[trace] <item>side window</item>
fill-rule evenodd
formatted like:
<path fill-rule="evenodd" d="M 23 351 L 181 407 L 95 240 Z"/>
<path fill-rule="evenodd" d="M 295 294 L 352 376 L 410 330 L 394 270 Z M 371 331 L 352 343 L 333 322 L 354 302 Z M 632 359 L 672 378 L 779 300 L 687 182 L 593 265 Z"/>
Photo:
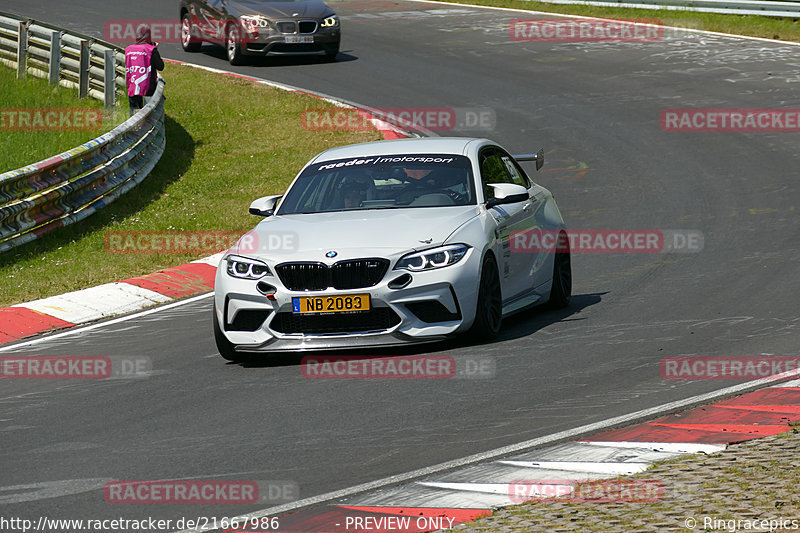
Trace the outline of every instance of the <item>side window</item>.
<path fill-rule="evenodd" d="M 485 199 L 494 198 L 493 188 L 488 186 L 489 183 L 514 183 L 513 178 L 498 152 L 494 147 L 489 147 L 482 150 L 479 155 L 481 171 L 481 178 L 484 191 Z"/>
<path fill-rule="evenodd" d="M 513 183 L 524 186 L 527 190 L 531 185 L 530 180 L 529 180 L 517 163 L 511 156 L 499 150 L 500 156 L 504 164 L 511 176 Z"/>

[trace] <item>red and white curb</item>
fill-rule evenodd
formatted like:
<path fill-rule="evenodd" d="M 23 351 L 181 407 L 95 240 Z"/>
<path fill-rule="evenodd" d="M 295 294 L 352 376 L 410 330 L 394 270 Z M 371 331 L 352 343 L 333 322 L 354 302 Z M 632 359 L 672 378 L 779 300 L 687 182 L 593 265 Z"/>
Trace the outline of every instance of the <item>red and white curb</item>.
<path fill-rule="evenodd" d="M 154 273 L 16 305 L 0 309 L 0 344 L 16 341 L 34 335 L 57 329 L 69 328 L 107 318 L 128 313 L 181 298 L 212 290 L 217 266 L 223 254 L 219 253 L 190 263 L 164 269 Z"/>
<path fill-rule="evenodd" d="M 326 508 L 315 507 L 288 513 L 277 508 L 251 514 L 247 517 L 279 516 L 281 531 L 310 532 L 314 531 L 337 532 L 368 530 L 374 533 L 395 532 L 413 533 L 446 529 L 482 516 L 490 516 L 495 509 L 521 503 L 526 498 L 525 487 L 548 487 L 548 482 L 568 490 L 583 482 L 605 480 L 642 472 L 654 463 L 696 453 L 710 454 L 722 451 L 730 444 L 791 431 L 790 423 L 800 420 L 800 379 L 778 384 L 733 398 L 618 429 L 595 433 L 581 439 L 446 471 L 403 483 L 381 487 L 348 497 L 330 498 Z"/>
<path fill-rule="evenodd" d="M 155 273 L 12 306 L 8 308 L 0 308 L 0 344 L 12 342 L 49 331 L 68 328 L 132 312 L 186 297 L 213 290 L 216 268 L 223 254 L 219 253 L 190 263 L 164 269 Z M 370 114 L 361 107 L 329 96 L 259 78 L 184 62 L 166 59 L 168 62 L 251 81 L 255 83 L 269 86 L 318 98 L 344 108 L 353 109 L 370 121 L 386 140 L 411 137 L 409 133 Z"/>

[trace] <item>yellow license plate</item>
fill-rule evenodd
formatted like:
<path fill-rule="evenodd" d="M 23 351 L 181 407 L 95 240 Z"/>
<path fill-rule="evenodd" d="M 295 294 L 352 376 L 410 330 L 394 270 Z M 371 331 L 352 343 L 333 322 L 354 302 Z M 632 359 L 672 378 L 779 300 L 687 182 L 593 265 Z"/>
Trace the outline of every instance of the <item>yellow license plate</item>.
<path fill-rule="evenodd" d="M 292 301 L 293 305 L 293 313 L 301 314 L 310 313 L 342 313 L 366 311 L 370 310 L 370 296 L 367 292 L 360 294 L 305 297 L 293 297 Z"/>

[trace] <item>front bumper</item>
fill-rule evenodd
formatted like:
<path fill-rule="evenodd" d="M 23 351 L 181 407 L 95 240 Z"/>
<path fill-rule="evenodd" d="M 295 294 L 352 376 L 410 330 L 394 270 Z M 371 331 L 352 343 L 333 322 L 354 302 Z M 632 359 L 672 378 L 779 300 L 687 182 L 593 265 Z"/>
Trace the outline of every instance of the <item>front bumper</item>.
<path fill-rule="evenodd" d="M 241 54 L 255 56 L 309 54 L 320 54 L 329 53 L 338 49 L 340 45 L 341 35 L 338 28 L 330 29 L 321 28 L 311 34 L 283 34 L 272 31 L 264 32 L 248 33 L 244 41 L 241 45 Z M 303 40 L 312 42 L 295 42 Z"/>
<path fill-rule="evenodd" d="M 399 289 L 396 280 L 410 274 L 403 270 L 389 270 L 376 286 L 354 290 L 292 291 L 284 286 L 277 275 L 267 276 L 257 281 L 234 278 L 226 273 L 224 261 L 218 269 L 215 285 L 215 312 L 224 335 L 239 352 L 267 352 L 344 349 L 392 346 L 403 344 L 440 341 L 469 328 L 474 320 L 480 264 L 480 253 L 472 248 L 458 264 L 425 272 L 410 273 L 411 281 Z M 302 315 L 292 313 L 292 297 L 345 295 L 369 293 L 373 313 Z M 264 281 L 276 289 L 272 300 L 256 289 L 258 281 Z M 275 274 L 274 265 L 269 266 Z"/>

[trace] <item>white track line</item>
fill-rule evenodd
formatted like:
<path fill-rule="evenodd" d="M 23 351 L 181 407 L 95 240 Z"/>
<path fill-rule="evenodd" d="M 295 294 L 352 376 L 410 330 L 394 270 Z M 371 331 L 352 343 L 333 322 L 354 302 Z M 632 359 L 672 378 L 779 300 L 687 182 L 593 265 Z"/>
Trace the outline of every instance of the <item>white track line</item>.
<path fill-rule="evenodd" d="M 644 471 L 650 466 L 650 463 L 632 462 L 599 462 L 577 461 L 532 461 L 510 460 L 501 460 L 500 464 L 529 468 L 533 468 L 551 470 L 561 470 L 571 472 L 591 473 L 615 475 L 630 475 Z"/>
<path fill-rule="evenodd" d="M 636 449 L 645 449 L 660 452 L 682 454 L 694 454 L 698 453 L 709 454 L 717 453 L 725 450 L 728 446 L 719 444 L 678 443 L 642 442 L 634 442 L 624 441 L 620 442 L 612 441 L 587 441 L 582 443 L 591 446 L 595 446 Z"/>
<path fill-rule="evenodd" d="M 552 16 L 590 20 L 605 20 L 626 22 L 628 24 L 647 26 L 655 26 L 663 28 L 670 28 L 690 32 L 711 35 L 744 39 L 795 46 L 800 46 L 800 42 L 785 41 L 781 40 L 726 33 L 698 29 L 664 25 L 655 25 L 651 23 L 636 22 L 617 19 L 592 16 L 567 14 L 556 12 L 540 11 L 479 5 L 459 2 L 445 2 L 434 0 L 408 0 L 406 1 L 439 5 L 456 6 L 460 6 L 483 9 L 497 10 L 518 13 L 523 13 Z"/>
<path fill-rule="evenodd" d="M 642 421 L 697 405 L 709 403 L 720 398 L 734 395 L 769 385 L 798 375 L 798 371 L 793 371 L 736 385 L 730 387 L 672 402 L 568 430 L 479 453 L 427 467 L 307 498 L 286 504 L 256 511 L 237 517 L 244 518 L 269 517 L 310 506 L 339 499 L 356 494 L 412 480 L 439 472 L 498 458 L 502 456 L 523 451 L 527 449 L 569 440 L 601 431 Z M 661 443 L 634 443 L 643 447 L 656 446 L 660 448 L 665 445 Z M 202 530 L 185 530 L 178 533 L 195 533 Z M 680 447 L 687 448 L 690 444 L 681 444 Z M 597 442 L 591 445 L 604 445 Z M 629 443 L 612 443 L 625 445 Z"/>

